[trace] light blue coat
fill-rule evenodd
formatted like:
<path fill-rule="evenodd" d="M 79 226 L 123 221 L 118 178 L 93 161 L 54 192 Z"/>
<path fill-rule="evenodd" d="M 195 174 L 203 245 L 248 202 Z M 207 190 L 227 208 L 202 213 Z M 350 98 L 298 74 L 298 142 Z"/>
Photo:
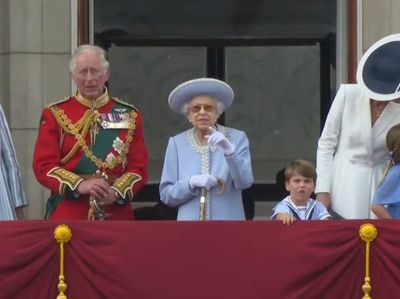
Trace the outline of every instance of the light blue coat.
<path fill-rule="evenodd" d="M 253 178 L 248 138 L 244 132 L 234 129 L 217 125 L 217 130 L 223 133 L 235 146 L 235 151 L 231 156 L 226 157 L 220 147 L 199 146 L 194 136 L 194 128 L 190 129 L 175 136 L 170 137 L 166 151 L 160 186 L 160 198 L 166 204 L 173 207 L 179 207 L 177 220 L 199 220 L 199 203 L 201 192 L 200 188 L 194 188 L 192 191 L 189 186 L 189 180 L 193 175 L 206 174 L 208 173 L 225 182 L 224 193 L 218 194 L 219 188 L 215 187 L 208 191 L 208 220 L 244 220 L 245 216 L 242 203 L 241 190 L 250 187 L 253 182 Z"/>
<path fill-rule="evenodd" d="M 400 183 L 399 185 L 400 179 L 400 164 L 396 164 L 390 168 L 380 184 L 377 188 L 376 192 L 373 198 L 372 204 L 384 205 L 392 218 L 396 219 L 400 219 Z"/>

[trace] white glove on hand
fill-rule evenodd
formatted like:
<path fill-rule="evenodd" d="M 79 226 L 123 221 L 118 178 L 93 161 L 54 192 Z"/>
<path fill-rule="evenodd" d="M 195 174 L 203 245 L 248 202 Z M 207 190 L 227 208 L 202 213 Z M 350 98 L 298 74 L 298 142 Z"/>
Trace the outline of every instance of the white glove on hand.
<path fill-rule="evenodd" d="M 217 131 L 214 127 L 209 127 L 209 129 L 211 133 L 211 135 L 206 135 L 208 145 L 216 145 L 220 146 L 226 156 L 231 156 L 234 152 L 235 148 L 234 144 L 229 141 L 222 133 Z"/>
<path fill-rule="evenodd" d="M 209 190 L 213 187 L 217 186 L 218 185 L 218 181 L 217 180 L 214 176 L 207 174 L 203 174 L 201 175 L 195 175 L 190 178 L 189 183 L 191 189 L 193 189 L 196 187 L 205 188 L 208 190 Z"/>

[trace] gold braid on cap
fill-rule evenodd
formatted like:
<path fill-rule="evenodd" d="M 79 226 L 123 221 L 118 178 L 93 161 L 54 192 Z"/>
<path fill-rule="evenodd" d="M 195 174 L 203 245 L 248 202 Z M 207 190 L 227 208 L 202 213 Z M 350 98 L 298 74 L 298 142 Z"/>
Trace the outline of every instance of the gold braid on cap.
<path fill-rule="evenodd" d="M 137 112 L 133 110 L 130 113 L 130 118 L 128 128 L 128 134 L 124 143 L 122 152 L 116 156 L 116 162 L 110 162 L 104 161 L 94 155 L 93 151 L 91 151 L 86 143 L 85 138 L 92 124 L 98 121 L 98 112 L 90 110 L 86 111 L 82 118 L 74 124 L 71 121 L 64 112 L 64 111 L 56 106 L 49 107 L 57 122 L 64 131 L 69 134 L 72 134 L 75 138 L 77 140 L 70 152 L 66 156 L 62 158 L 61 163 L 65 163 L 69 161 L 79 148 L 82 148 L 87 158 L 93 162 L 98 169 L 105 169 L 107 168 L 112 169 L 119 164 L 125 164 L 127 160 L 126 154 L 128 153 L 130 145 L 133 140 L 133 136 L 136 125 Z"/>

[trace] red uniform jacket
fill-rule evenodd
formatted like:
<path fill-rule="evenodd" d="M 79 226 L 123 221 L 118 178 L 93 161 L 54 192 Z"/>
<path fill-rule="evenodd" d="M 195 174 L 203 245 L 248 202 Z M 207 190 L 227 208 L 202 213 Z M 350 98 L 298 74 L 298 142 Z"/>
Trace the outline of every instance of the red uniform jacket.
<path fill-rule="evenodd" d="M 43 110 L 33 158 L 33 169 L 37 179 L 44 186 L 51 190 L 52 194 L 47 203 L 47 216 L 52 219 L 87 219 L 89 207 L 89 197 L 77 194 L 75 190 L 79 183 L 89 175 L 93 175 L 97 169 L 103 171 L 109 178 L 109 183 L 119 196 L 117 202 L 110 206 L 105 207 L 105 212 L 109 215 L 108 219 L 133 219 L 133 214 L 130 202 L 135 194 L 141 189 L 148 179 L 147 167 L 148 155 L 143 133 L 141 113 L 133 106 L 114 98 L 110 98 L 106 92 L 102 97 L 96 100 L 96 108 L 91 110 L 92 101 L 84 99 L 78 95 L 50 105 Z"/>

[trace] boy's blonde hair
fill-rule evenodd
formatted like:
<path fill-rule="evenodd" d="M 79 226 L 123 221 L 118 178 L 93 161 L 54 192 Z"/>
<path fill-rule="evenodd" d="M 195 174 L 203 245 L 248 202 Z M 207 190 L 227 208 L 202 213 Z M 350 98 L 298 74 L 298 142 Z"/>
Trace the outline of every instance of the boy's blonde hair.
<path fill-rule="evenodd" d="M 298 159 L 289 163 L 285 168 L 285 180 L 288 181 L 295 175 L 299 174 L 307 178 L 312 178 L 315 183 L 317 176 L 317 174 L 314 165 L 310 162 L 306 160 Z"/>

